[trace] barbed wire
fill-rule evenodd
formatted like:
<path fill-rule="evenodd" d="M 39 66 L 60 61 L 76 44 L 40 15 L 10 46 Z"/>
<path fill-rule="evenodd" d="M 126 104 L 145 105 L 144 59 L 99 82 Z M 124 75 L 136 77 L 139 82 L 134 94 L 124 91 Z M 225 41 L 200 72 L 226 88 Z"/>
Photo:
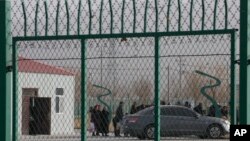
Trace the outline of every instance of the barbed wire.
<path fill-rule="evenodd" d="M 86 0 L 67 0 L 63 1 L 59 0 L 42 0 L 38 1 L 30 0 L 12 0 L 11 2 L 12 6 L 13 36 L 51 36 L 64 35 L 103 34 L 124 33 L 157 32 L 187 31 L 229 29 L 239 29 L 239 0 L 232 1 L 226 0 L 213 2 L 213 0 L 203 0 L 195 2 L 173 1 L 169 0 L 163 1 L 155 1 L 151 0 L 147 1 L 143 0 L 120 1 L 108 0 L 104 1 L 92 0 L 94 1 Z"/>

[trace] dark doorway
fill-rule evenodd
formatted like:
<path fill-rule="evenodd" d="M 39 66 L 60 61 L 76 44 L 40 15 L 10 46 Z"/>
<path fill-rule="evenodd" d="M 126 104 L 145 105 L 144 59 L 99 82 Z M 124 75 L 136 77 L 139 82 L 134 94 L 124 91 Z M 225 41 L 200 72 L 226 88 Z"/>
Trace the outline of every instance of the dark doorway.
<path fill-rule="evenodd" d="M 22 91 L 22 119 L 21 124 L 22 122 L 22 126 L 21 130 L 23 135 L 29 135 L 29 128 L 30 112 L 30 98 L 33 97 L 37 97 L 38 95 L 38 89 L 36 88 L 23 88 Z"/>
<path fill-rule="evenodd" d="M 51 124 L 51 98 L 50 98 L 31 97 L 30 98 L 30 112 L 29 129 L 29 134 L 31 135 L 35 135 L 44 134 L 48 135 L 50 134 Z"/>

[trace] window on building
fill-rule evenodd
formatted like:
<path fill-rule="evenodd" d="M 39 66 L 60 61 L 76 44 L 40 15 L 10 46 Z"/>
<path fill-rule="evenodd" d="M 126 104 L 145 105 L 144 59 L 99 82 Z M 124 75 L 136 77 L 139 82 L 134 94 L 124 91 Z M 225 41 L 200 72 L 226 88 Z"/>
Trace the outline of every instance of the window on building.
<path fill-rule="evenodd" d="M 56 113 L 63 113 L 64 107 L 63 108 L 64 104 L 64 96 L 63 98 L 64 94 L 64 89 L 62 88 L 56 88 L 56 95 L 55 104 L 56 102 L 55 109 Z"/>

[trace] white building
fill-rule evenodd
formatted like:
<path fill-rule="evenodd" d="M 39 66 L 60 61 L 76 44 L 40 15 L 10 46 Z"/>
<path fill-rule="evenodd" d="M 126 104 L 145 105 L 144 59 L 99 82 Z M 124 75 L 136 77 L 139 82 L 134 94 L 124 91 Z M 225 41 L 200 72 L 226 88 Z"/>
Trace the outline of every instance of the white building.
<path fill-rule="evenodd" d="M 64 69 L 45 64 L 37 61 L 30 60 L 19 58 L 18 67 L 17 93 L 18 121 L 18 135 L 37 135 L 41 134 L 50 135 L 66 135 L 73 134 L 74 130 L 74 110 L 75 80 L 75 75 L 72 73 Z"/>

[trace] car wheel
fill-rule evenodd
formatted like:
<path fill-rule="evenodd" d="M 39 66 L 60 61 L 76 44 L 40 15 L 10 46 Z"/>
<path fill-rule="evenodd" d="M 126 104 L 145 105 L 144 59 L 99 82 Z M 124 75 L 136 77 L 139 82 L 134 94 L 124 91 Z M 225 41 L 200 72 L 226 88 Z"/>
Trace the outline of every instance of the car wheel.
<path fill-rule="evenodd" d="M 155 127 L 152 125 L 148 125 L 145 129 L 145 136 L 149 139 L 154 139 Z"/>
<path fill-rule="evenodd" d="M 222 135 L 222 131 L 221 126 L 217 124 L 212 124 L 214 125 L 210 125 L 207 130 L 207 134 L 209 138 L 215 139 L 220 137 Z"/>

